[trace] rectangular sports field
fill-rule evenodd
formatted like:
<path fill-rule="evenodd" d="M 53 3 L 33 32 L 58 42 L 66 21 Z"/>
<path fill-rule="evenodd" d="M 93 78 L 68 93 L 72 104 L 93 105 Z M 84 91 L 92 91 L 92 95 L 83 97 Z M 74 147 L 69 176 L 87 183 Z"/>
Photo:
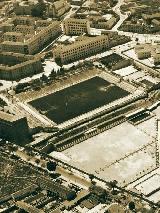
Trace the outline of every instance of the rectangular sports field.
<path fill-rule="evenodd" d="M 153 117 L 149 120 L 145 121 L 140 125 L 134 126 L 126 121 L 125 122 L 106 131 L 86 140 L 83 142 L 75 145 L 70 148 L 65 150 L 62 152 L 66 157 L 67 163 L 89 173 L 93 174 L 107 181 L 117 180 L 119 185 L 123 186 L 133 181 L 142 176 L 149 171 L 155 169 L 156 165 L 156 142 L 155 144 L 156 126 L 152 124 L 154 124 Z M 152 131 L 153 129 L 154 135 L 149 135 L 149 128 L 150 126 Z"/>
<path fill-rule="evenodd" d="M 42 113 L 51 120 L 58 124 L 59 124 L 73 118 L 88 112 L 102 106 L 110 103 L 118 99 L 129 95 L 129 93 L 123 89 L 97 76 L 90 79 L 64 89 L 51 94 L 40 98 L 33 101 L 29 102 L 32 106 Z"/>

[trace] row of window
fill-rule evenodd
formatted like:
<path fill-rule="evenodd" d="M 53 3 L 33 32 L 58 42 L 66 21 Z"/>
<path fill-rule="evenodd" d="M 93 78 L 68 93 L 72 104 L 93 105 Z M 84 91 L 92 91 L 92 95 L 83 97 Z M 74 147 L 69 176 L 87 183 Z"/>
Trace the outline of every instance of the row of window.
<path fill-rule="evenodd" d="M 62 53 L 62 57 L 66 57 L 70 55 L 79 54 L 77 55 L 82 54 L 84 53 L 82 52 L 90 51 L 88 52 L 93 51 L 98 49 L 96 48 L 100 49 L 104 47 L 104 45 L 95 45 L 93 46 L 89 46 L 91 47 L 85 46 L 81 47 L 81 49 L 78 48 L 72 49 Z"/>
<path fill-rule="evenodd" d="M 93 54 L 98 52 L 103 48 L 100 47 L 95 49 L 90 49 L 89 51 L 79 52 L 81 53 L 77 52 L 73 55 L 63 55 L 62 60 L 67 61 L 73 61 L 77 59 L 81 58 L 87 55 Z"/>

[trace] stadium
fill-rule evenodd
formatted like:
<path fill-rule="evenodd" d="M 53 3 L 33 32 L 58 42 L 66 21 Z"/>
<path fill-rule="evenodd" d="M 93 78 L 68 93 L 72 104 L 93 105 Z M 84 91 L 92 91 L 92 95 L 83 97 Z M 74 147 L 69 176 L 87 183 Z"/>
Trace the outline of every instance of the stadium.
<path fill-rule="evenodd" d="M 50 128 L 54 130 L 53 135 L 50 140 L 44 140 L 33 145 L 37 149 L 49 153 L 54 150 L 62 152 L 62 151 L 71 147 L 96 135 L 122 123 L 127 119 L 125 115 L 137 107 L 137 102 L 142 100 L 146 95 L 142 89 L 135 86 L 126 81 L 124 81 L 114 74 L 107 72 L 104 70 L 93 67 L 92 69 L 87 68 L 80 72 L 76 71 L 73 75 L 69 75 L 53 82 L 51 85 L 43 87 L 41 90 L 22 93 L 18 96 L 19 100 L 23 104 L 23 108 L 29 112 L 35 119 L 37 118 L 42 121 L 44 127 L 49 124 Z"/>
<path fill-rule="evenodd" d="M 46 92 L 40 91 L 35 94 L 37 95 L 28 95 L 25 102 L 31 109 L 35 110 L 43 116 L 50 120 L 52 124 L 57 125 L 60 130 L 70 128 L 78 124 L 86 122 L 86 121 L 105 113 L 109 110 L 110 111 L 118 106 L 125 105 L 130 102 L 132 102 L 140 97 L 143 93 L 135 88 L 134 86 L 126 82 L 120 80 L 118 77 L 104 71 L 97 69 L 92 70 L 88 70 L 80 74 L 71 76 L 54 85 L 52 90 Z"/>

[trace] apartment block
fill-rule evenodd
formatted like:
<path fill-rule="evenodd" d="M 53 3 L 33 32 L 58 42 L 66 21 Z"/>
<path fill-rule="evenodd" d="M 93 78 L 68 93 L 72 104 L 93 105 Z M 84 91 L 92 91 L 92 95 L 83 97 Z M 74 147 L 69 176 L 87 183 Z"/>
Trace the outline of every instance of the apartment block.
<path fill-rule="evenodd" d="M 64 20 L 63 23 L 63 30 L 64 34 L 69 35 L 81 35 L 85 33 L 88 34 L 90 34 L 90 24 L 89 20 L 85 19 L 67 18 L 69 19 Z"/>
<path fill-rule="evenodd" d="M 48 9 L 47 13 L 50 14 L 48 15 L 54 17 L 59 18 L 67 12 L 71 7 L 70 3 L 69 3 L 65 0 L 58 0 L 60 1 L 56 1 L 50 4 L 48 2 Z"/>
<path fill-rule="evenodd" d="M 89 19 L 91 23 L 91 27 L 99 29 L 105 29 L 109 30 L 110 29 L 114 26 L 117 21 L 117 18 L 111 15 L 111 19 L 110 17 L 109 20 L 107 20 L 104 18 L 100 16 L 90 16 Z"/>
<path fill-rule="evenodd" d="M 24 41 L 24 37 L 23 33 L 17 32 L 7 32 L 3 34 L 3 41 L 7 41 L 18 42 L 23 42 Z"/>
<path fill-rule="evenodd" d="M 1 31 L 2 29 L 3 35 L 1 35 L 5 38 L 3 42 L 1 42 L 0 47 L 1 51 L 8 52 L 15 52 L 25 54 L 34 54 L 38 52 L 46 43 L 58 37 L 61 33 L 62 32 L 59 21 L 55 21 L 39 20 L 35 18 L 25 17 L 16 17 L 12 19 L 7 21 L 1 25 L 0 26 Z"/>
<path fill-rule="evenodd" d="M 55 58 L 59 60 L 60 60 L 60 62 L 64 64 L 72 62 L 77 60 L 81 58 L 87 57 L 87 56 L 95 54 L 99 52 L 103 51 L 109 47 L 109 41 L 108 36 L 104 35 L 100 35 L 102 36 L 91 37 L 87 37 L 84 39 L 76 41 L 73 44 L 64 46 L 58 46 L 53 52 Z"/>
<path fill-rule="evenodd" d="M 35 34 L 35 31 L 34 26 L 19 25 L 18 25 L 13 29 L 17 32 L 19 32 L 25 34 Z"/>
<path fill-rule="evenodd" d="M 17 53 L 3 52 L 4 53 L 0 53 L 0 79 L 12 81 L 19 80 L 26 77 L 36 74 L 42 71 L 43 71 L 42 63 L 41 62 L 41 58 L 37 56 L 27 55 L 25 55 Z"/>
<path fill-rule="evenodd" d="M 142 23 L 138 23 L 134 24 L 129 21 L 127 21 L 123 23 L 120 28 L 122 28 L 120 29 L 127 32 L 142 33 L 147 33 L 149 30 L 146 26 L 141 24 Z"/>

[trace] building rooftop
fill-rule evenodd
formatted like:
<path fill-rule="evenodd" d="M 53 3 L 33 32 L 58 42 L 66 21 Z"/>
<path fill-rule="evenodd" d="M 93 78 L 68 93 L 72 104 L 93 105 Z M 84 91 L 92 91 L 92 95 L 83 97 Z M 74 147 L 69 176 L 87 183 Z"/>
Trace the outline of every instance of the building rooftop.
<path fill-rule="evenodd" d="M 69 50 L 70 49 L 77 47 L 77 48 L 81 46 L 86 44 L 87 43 L 91 43 L 97 40 L 105 39 L 106 38 L 107 40 L 108 36 L 106 35 L 99 35 L 101 36 L 89 37 L 85 37 L 85 39 L 77 41 L 76 43 L 76 41 L 73 43 L 65 46 L 61 45 L 60 44 L 57 48 L 64 50 L 62 51 L 64 52 Z"/>
<path fill-rule="evenodd" d="M 19 115 L 18 116 L 16 115 L 11 114 L 1 111 L 0 112 L 0 120 L 8 121 L 9 122 L 13 122 L 22 118 L 24 118 Z"/>
<path fill-rule="evenodd" d="M 88 19 L 84 19 L 72 18 L 68 18 L 63 21 L 65 22 L 75 22 L 78 23 L 76 22 L 81 23 L 88 22 Z"/>
<path fill-rule="evenodd" d="M 15 205 L 19 207 L 19 208 L 24 210 L 28 212 L 37 213 L 46 213 L 44 211 L 37 208 L 23 201 L 18 201 L 14 204 L 17 204 Z"/>
<path fill-rule="evenodd" d="M 23 33 L 17 32 L 5 32 L 4 35 L 19 35 L 19 36 L 23 35 Z"/>

